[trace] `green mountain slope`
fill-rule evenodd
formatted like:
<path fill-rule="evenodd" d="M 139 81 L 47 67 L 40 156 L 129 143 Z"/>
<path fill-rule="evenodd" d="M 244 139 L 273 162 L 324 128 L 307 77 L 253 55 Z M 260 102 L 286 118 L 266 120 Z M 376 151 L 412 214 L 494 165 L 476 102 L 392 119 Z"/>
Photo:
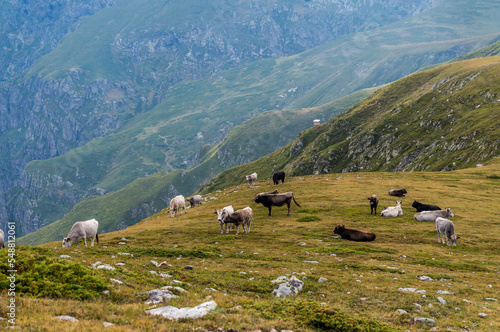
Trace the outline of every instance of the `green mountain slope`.
<path fill-rule="evenodd" d="M 284 169 L 289 175 L 319 174 L 341 172 L 366 171 L 440 171 L 471 167 L 479 163 L 484 163 L 499 156 L 500 118 L 500 56 L 489 57 L 452 63 L 406 77 L 385 87 L 351 109 L 320 126 L 309 129 L 301 133 L 298 138 L 282 149 L 251 163 L 230 169 L 208 183 L 201 191 L 210 192 L 231 185 L 243 182 L 242 176 L 256 170 L 266 174 L 272 174 L 273 169 Z"/>
<path fill-rule="evenodd" d="M 195 192 L 201 184 L 206 182 L 226 169 L 244 163 L 249 162 L 268 154 L 285 145 L 296 137 L 298 133 L 312 125 L 314 119 L 326 120 L 340 113 L 369 96 L 376 88 L 359 91 L 338 100 L 319 107 L 304 109 L 267 112 L 261 114 L 232 129 L 223 141 L 210 149 L 201 157 L 203 161 L 196 167 L 187 171 L 178 171 L 167 173 L 158 173 L 137 180 L 117 191 L 106 195 L 91 198 L 84 200 L 75 206 L 62 218 L 25 236 L 17 241 L 21 244 L 36 245 L 61 239 L 76 221 L 87 219 L 91 217 L 99 220 L 102 233 L 125 228 L 159 211 L 168 206 L 170 198 L 180 193 Z M 47 215 L 51 215 L 51 211 L 43 211 Z"/>

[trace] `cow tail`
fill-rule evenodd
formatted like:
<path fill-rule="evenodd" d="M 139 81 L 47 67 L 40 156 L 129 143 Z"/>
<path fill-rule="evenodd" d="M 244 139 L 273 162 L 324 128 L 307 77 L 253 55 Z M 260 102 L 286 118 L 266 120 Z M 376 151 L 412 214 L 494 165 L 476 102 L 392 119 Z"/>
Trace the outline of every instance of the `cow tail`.
<path fill-rule="evenodd" d="M 292 196 L 293 200 L 297 206 L 301 207 L 302 206 L 298 203 L 296 201 L 294 197 L 295 196 Z"/>
<path fill-rule="evenodd" d="M 98 244 L 99 242 L 98 233 L 96 233 L 96 238 Z"/>

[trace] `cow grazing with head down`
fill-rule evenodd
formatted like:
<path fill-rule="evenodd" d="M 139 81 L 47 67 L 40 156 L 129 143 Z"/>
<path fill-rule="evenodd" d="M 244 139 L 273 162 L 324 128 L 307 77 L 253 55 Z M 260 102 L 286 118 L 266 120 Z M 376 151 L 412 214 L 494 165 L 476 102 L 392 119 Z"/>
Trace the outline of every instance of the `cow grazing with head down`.
<path fill-rule="evenodd" d="M 253 172 L 255 173 L 253 173 L 249 175 L 245 175 L 245 179 L 248 181 L 249 185 L 250 186 L 255 185 L 255 184 L 257 180 L 257 173 Z"/>
<path fill-rule="evenodd" d="M 388 207 L 384 207 L 384 208 L 381 213 L 382 216 L 387 217 L 396 217 L 404 214 L 401 206 L 402 201 L 396 201 L 396 206 Z"/>
<path fill-rule="evenodd" d="M 270 194 L 264 193 L 256 195 L 254 199 L 254 203 L 260 203 L 269 209 L 269 217 L 271 214 L 272 206 L 282 206 L 287 203 L 288 209 L 288 216 L 290 216 L 291 210 L 291 201 L 293 200 L 297 206 L 302 207 L 296 201 L 294 197 L 292 192 L 285 192 L 287 193 L 275 194 Z"/>
<path fill-rule="evenodd" d="M 405 188 L 398 190 L 394 189 L 390 190 L 389 193 L 390 196 L 404 197 L 407 192 Z"/>
<path fill-rule="evenodd" d="M 82 239 L 84 240 L 85 247 L 87 247 L 86 239 L 91 239 L 91 246 L 94 246 L 94 236 L 98 243 L 99 242 L 98 237 L 98 228 L 99 222 L 95 219 L 91 219 L 91 220 L 75 222 L 70 231 L 67 237 L 63 239 L 62 244 L 63 247 L 70 247 L 74 241 L 77 243 L 77 248 L 79 245 L 79 240 Z"/>
<path fill-rule="evenodd" d="M 250 207 L 246 207 L 246 208 L 238 210 L 233 213 L 230 214 L 225 217 L 223 222 L 227 224 L 229 223 L 237 225 L 236 226 L 236 235 L 238 235 L 239 231 L 239 225 L 242 225 L 245 233 L 249 233 L 250 231 L 250 227 L 252 219 L 253 213 L 252 209 Z M 246 230 L 245 228 L 246 225 Z"/>
<path fill-rule="evenodd" d="M 418 220 L 419 221 L 435 221 L 438 217 L 445 218 L 449 218 L 454 217 L 454 215 L 449 207 L 445 210 L 425 211 L 423 211 L 419 213 L 414 214 L 414 219 Z"/>
<path fill-rule="evenodd" d="M 373 241 L 376 237 L 377 236 L 373 233 L 361 230 L 359 230 L 351 228 L 347 228 L 343 225 L 338 224 L 335 228 L 334 231 L 335 234 L 339 234 L 343 240 L 344 239 L 354 241 Z"/>
<path fill-rule="evenodd" d="M 370 201 L 371 213 L 372 214 L 376 215 L 377 213 L 377 208 L 379 201 L 378 196 L 376 194 L 372 194 L 372 196 L 367 199 Z"/>
<path fill-rule="evenodd" d="M 452 221 L 448 219 L 437 217 L 435 223 L 436 221 L 436 227 L 438 238 L 438 242 L 439 244 L 442 236 L 442 242 L 444 245 L 445 241 L 445 237 L 446 239 L 446 243 L 449 247 L 451 241 L 452 246 L 456 246 L 456 242 L 460 237 L 455 234 L 454 225 Z"/>
<path fill-rule="evenodd" d="M 273 183 L 276 185 L 278 185 L 280 180 L 283 184 L 285 181 L 285 172 L 281 171 L 280 171 L 273 174 Z"/>
<path fill-rule="evenodd" d="M 178 195 L 171 199 L 169 209 L 170 216 L 171 218 L 176 217 L 178 210 L 180 215 L 182 215 L 182 210 L 183 208 L 185 214 L 187 213 L 186 208 L 185 199 L 183 195 Z"/>
<path fill-rule="evenodd" d="M 201 205 L 202 203 L 202 196 L 200 195 L 195 195 L 188 199 L 188 200 L 190 204 L 190 207 L 193 208 L 197 205 Z"/>
<path fill-rule="evenodd" d="M 426 211 L 430 211 L 441 210 L 441 208 L 435 205 L 425 204 L 423 204 L 415 200 L 412 205 L 412 207 L 416 209 L 418 213 L 419 212 Z"/>
<path fill-rule="evenodd" d="M 224 221 L 227 216 L 235 212 L 234 211 L 232 204 L 219 210 L 215 209 L 215 214 L 217 215 L 217 219 L 220 225 L 221 229 L 221 234 L 223 234 L 223 231 Z M 225 224 L 226 226 L 226 234 L 229 233 L 229 229 L 230 227 L 232 232 L 232 223 L 228 223 L 230 224 Z"/>

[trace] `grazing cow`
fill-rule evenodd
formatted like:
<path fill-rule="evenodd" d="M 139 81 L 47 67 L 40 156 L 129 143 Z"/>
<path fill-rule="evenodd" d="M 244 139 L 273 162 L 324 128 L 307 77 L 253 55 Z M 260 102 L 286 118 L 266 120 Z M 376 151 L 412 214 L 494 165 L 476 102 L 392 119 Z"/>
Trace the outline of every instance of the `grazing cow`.
<path fill-rule="evenodd" d="M 224 220 L 227 216 L 235 212 L 231 204 L 219 210 L 215 209 L 215 214 L 217 215 L 217 219 L 220 225 L 221 229 L 221 234 L 223 234 L 223 230 Z M 229 233 L 229 229 L 230 227 L 232 232 L 232 223 L 228 223 L 230 224 L 226 224 L 226 234 Z"/>
<path fill-rule="evenodd" d="M 418 220 L 419 221 L 435 221 L 437 217 L 446 218 L 454 217 L 454 215 L 449 207 L 445 210 L 428 211 L 424 211 L 422 212 L 414 214 L 414 219 Z"/>
<path fill-rule="evenodd" d="M 334 231 L 335 234 L 339 234 L 343 240 L 344 239 L 354 241 L 373 241 L 376 237 L 377 236 L 373 233 L 361 230 L 359 230 L 351 228 L 347 228 L 343 225 L 338 224 L 335 228 Z"/>
<path fill-rule="evenodd" d="M 396 217 L 404 214 L 401 206 L 402 201 L 396 201 L 396 206 L 388 207 L 384 207 L 384 208 L 381 213 L 382 216 L 387 217 Z"/>
<path fill-rule="evenodd" d="M 99 224 L 96 219 L 91 219 L 91 220 L 75 222 L 70 231 L 67 237 L 63 239 L 62 244 L 63 247 L 70 247 L 75 240 L 78 248 L 79 244 L 79 240 L 82 239 L 84 240 L 85 247 L 87 247 L 86 239 L 91 239 L 91 246 L 94 246 L 94 237 L 99 243 L 98 236 L 98 228 Z"/>
<path fill-rule="evenodd" d="M 435 205 L 423 204 L 415 200 L 412 205 L 412 207 L 416 209 L 418 213 L 419 212 L 426 211 L 430 211 L 441 210 L 441 208 Z"/>
<path fill-rule="evenodd" d="M 188 199 L 188 200 L 192 209 L 194 207 L 197 205 L 201 205 L 202 203 L 202 196 L 200 195 L 194 195 L 194 196 Z"/>
<path fill-rule="evenodd" d="M 249 184 L 249 186 L 255 185 L 255 184 L 257 180 L 257 173 L 253 172 L 255 173 L 253 173 L 249 175 L 245 175 L 245 177 Z"/>
<path fill-rule="evenodd" d="M 186 210 L 185 199 L 183 195 L 179 195 L 171 199 L 170 204 L 169 213 L 170 211 L 170 217 L 172 218 L 176 216 L 178 210 L 180 215 L 182 215 L 182 210 L 183 208 L 186 215 L 187 211 Z"/>
<path fill-rule="evenodd" d="M 378 196 L 376 194 L 372 194 L 372 196 L 367 199 L 370 201 L 371 213 L 372 214 L 376 215 L 377 211 L 377 207 L 379 202 Z"/>
<path fill-rule="evenodd" d="M 250 231 L 250 226 L 253 214 L 253 212 L 251 208 L 250 207 L 246 207 L 246 208 L 238 210 L 233 213 L 232 213 L 225 218 L 223 222 L 227 224 L 229 223 L 233 224 L 233 222 L 236 226 L 236 235 L 238 235 L 239 231 L 239 224 L 243 225 L 243 229 L 245 233 L 249 233 Z M 247 229 L 245 229 L 245 224 L 246 226 Z"/>
<path fill-rule="evenodd" d="M 4 234 L 3 230 L 0 230 L 0 248 L 4 248 L 5 247 L 4 242 Z"/>
<path fill-rule="evenodd" d="M 405 190 L 404 188 L 399 190 L 393 189 L 389 191 L 389 195 L 394 196 L 400 197 L 404 197 L 407 193 L 406 188 Z"/>
<path fill-rule="evenodd" d="M 279 172 L 274 173 L 273 177 L 273 181 L 275 185 L 279 184 L 279 182 L 280 180 L 283 184 L 285 180 L 285 172 L 281 171 Z"/>
<path fill-rule="evenodd" d="M 282 206 L 287 203 L 288 209 L 288 216 L 290 216 L 291 204 L 292 199 L 297 206 L 301 207 L 296 201 L 294 197 L 292 192 L 287 192 L 280 194 L 269 194 L 265 193 L 256 195 L 254 199 L 254 203 L 262 203 L 266 207 L 268 207 L 269 211 L 269 217 L 271 214 L 272 206 Z"/>
<path fill-rule="evenodd" d="M 456 242 L 460 237 L 456 235 L 455 234 L 454 225 L 452 221 L 448 219 L 440 217 L 436 217 L 436 227 L 438 238 L 438 243 L 440 243 L 440 239 L 442 238 L 442 242 L 444 245 L 445 241 L 445 237 L 446 239 L 446 243 L 449 247 L 451 241 L 453 246 L 456 246 Z"/>

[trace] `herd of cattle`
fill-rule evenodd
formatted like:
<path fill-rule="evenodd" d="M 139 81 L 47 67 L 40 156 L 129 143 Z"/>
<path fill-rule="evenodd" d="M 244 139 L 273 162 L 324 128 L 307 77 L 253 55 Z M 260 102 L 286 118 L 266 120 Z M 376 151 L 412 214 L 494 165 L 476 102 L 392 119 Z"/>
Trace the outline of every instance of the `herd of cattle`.
<path fill-rule="evenodd" d="M 456 242 L 459 237 L 455 234 L 453 221 L 446 219 L 454 216 L 450 208 L 443 210 L 435 205 L 423 204 L 415 200 L 411 206 L 418 212 L 413 217 L 419 221 L 435 221 L 438 238 L 438 243 L 447 243 L 456 246 Z M 233 206 L 229 205 L 221 209 L 216 209 L 215 213 L 221 228 L 222 235 L 226 226 L 226 234 L 232 231 L 232 225 L 236 225 L 236 235 L 239 235 L 239 226 L 242 225 L 244 233 L 249 233 L 254 210 L 248 207 L 234 211 Z M 63 247 L 69 247 L 74 242 L 78 243 L 82 238 L 86 247 L 86 239 L 91 239 L 91 246 L 94 246 L 94 236 L 98 243 L 98 220 L 92 219 L 82 222 L 76 222 L 71 229 L 67 237 L 63 239 Z M 253 202 L 261 204 L 269 209 L 269 217 L 273 206 L 288 206 L 288 216 L 290 216 L 292 199 L 297 206 L 302 207 L 295 199 L 292 192 L 281 193 L 277 190 L 260 193 L 254 197 Z M 342 239 L 357 241 L 373 241 L 377 237 L 374 233 L 346 227 L 342 225 L 337 225 L 334 230 L 334 234 L 339 234 Z M 182 214 L 182 210 L 186 214 L 186 201 L 183 195 L 178 195 L 170 200 L 169 213 L 171 218 Z M 397 217 L 403 215 L 402 200 L 397 200 L 396 206 L 384 207 L 381 212 L 382 217 Z M 376 215 L 379 201 L 378 195 L 374 194 L 368 198 L 372 214 Z M 188 199 L 191 208 L 202 204 L 202 195 L 195 195 Z M 285 172 L 278 172 L 273 175 L 273 184 L 285 183 Z M 393 189 L 389 191 L 389 196 L 404 197 L 407 193 L 406 189 L 397 190 Z M 250 186 L 255 185 L 257 178 L 257 172 L 244 176 Z M 3 231 L 0 238 L 0 246 L 3 245 Z"/>

